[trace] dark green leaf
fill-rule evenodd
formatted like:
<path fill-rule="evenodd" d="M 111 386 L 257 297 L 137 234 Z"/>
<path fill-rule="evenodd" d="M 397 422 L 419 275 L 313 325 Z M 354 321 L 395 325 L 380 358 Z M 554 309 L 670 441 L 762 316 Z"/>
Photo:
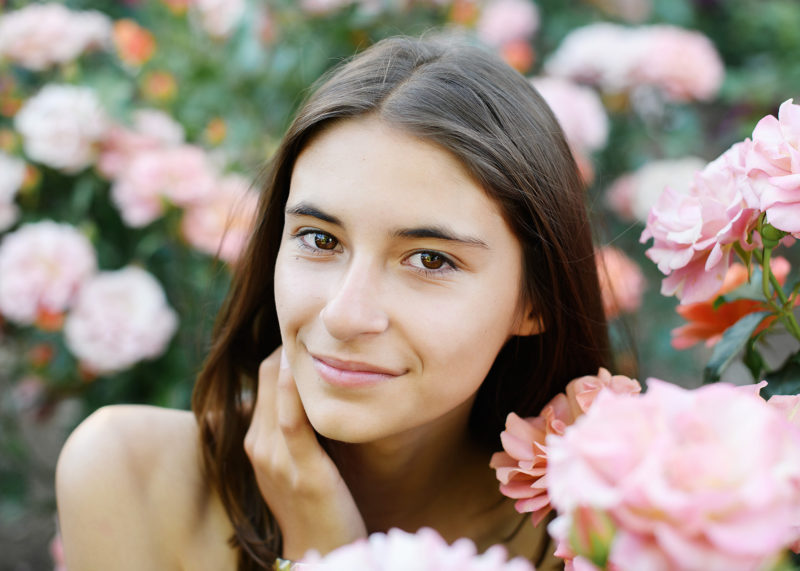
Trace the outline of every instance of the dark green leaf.
<path fill-rule="evenodd" d="M 704 384 L 718 381 L 721 375 L 737 355 L 745 346 L 755 330 L 764 318 L 772 314 L 768 310 L 756 313 L 748 314 L 726 330 L 722 338 L 715 347 L 711 357 L 704 371 Z"/>
<path fill-rule="evenodd" d="M 769 373 L 764 379 L 768 381 L 768 385 L 762 390 L 767 398 L 774 395 L 800 394 L 800 351 L 788 357 L 781 367 Z"/>

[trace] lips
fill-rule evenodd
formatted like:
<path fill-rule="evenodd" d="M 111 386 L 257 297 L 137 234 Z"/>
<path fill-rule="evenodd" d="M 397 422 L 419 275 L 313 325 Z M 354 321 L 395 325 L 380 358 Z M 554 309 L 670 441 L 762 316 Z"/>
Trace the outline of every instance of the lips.
<path fill-rule="evenodd" d="M 312 360 L 317 372 L 323 380 L 329 384 L 340 387 L 363 387 L 388 381 L 403 375 L 408 371 L 383 367 L 369 363 L 339 359 L 334 357 L 311 354 Z"/>

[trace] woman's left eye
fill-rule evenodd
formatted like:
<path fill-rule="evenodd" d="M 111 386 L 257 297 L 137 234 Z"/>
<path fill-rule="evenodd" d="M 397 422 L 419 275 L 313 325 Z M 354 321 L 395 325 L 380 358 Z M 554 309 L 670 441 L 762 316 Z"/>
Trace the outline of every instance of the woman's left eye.
<path fill-rule="evenodd" d="M 438 252 L 432 251 L 421 251 L 413 254 L 407 258 L 408 264 L 423 273 L 427 275 L 444 273 L 458 269 L 455 263 L 448 257 Z"/>

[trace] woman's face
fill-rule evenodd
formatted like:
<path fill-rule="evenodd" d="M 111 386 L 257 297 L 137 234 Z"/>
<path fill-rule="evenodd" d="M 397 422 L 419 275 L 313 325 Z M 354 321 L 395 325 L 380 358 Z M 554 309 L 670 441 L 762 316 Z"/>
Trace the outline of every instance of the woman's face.
<path fill-rule="evenodd" d="M 453 157 L 440 148 L 392 128 L 376 118 L 358 118 L 336 123 L 315 138 L 296 160 L 286 207 L 285 225 L 275 271 L 275 295 L 283 343 L 305 410 L 316 431 L 330 438 L 355 443 L 368 442 L 420 428 L 463 424 L 475 395 L 503 344 L 513 335 L 535 333 L 539 322 L 520 304 L 521 248 L 496 206 Z"/>

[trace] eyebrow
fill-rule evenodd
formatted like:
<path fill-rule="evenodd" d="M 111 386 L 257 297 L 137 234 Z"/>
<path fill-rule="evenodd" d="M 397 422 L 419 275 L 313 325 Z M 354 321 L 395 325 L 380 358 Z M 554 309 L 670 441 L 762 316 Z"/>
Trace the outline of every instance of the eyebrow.
<path fill-rule="evenodd" d="M 484 241 L 476 237 L 461 235 L 444 226 L 436 225 L 422 227 L 397 229 L 392 232 L 393 237 L 412 239 L 432 239 L 448 241 L 470 246 L 474 246 L 488 249 L 489 247 Z M 325 212 L 306 202 L 301 202 L 293 206 L 286 208 L 285 213 L 289 215 L 313 217 L 332 224 L 343 226 L 341 220 L 335 216 Z"/>

